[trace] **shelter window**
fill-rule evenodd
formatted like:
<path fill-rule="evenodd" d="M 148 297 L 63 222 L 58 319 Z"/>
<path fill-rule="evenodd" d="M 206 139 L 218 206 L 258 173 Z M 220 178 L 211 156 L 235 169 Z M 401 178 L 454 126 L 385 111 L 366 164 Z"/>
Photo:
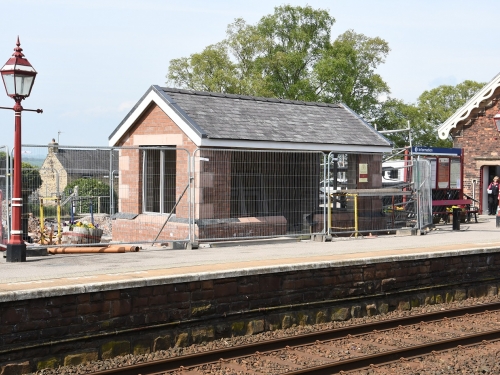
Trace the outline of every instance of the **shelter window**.
<path fill-rule="evenodd" d="M 143 207 L 145 212 L 150 212 L 163 214 L 171 212 L 175 204 L 176 198 L 176 149 L 145 149 L 143 152 Z"/>

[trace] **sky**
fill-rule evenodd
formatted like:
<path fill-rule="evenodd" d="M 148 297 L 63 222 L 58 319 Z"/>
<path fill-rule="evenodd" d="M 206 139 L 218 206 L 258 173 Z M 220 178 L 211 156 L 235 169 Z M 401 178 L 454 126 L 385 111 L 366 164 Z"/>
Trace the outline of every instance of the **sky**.
<path fill-rule="evenodd" d="M 370 37 L 379 37 L 387 41 L 391 50 L 385 62 L 377 71 L 391 88 L 391 97 L 413 104 L 421 93 L 443 84 L 455 85 L 466 80 L 489 82 L 500 70 L 500 23 L 496 14 L 498 1 L 426 0 L 413 1 L 401 0 L 311 0 L 305 1 L 239 0 L 0 0 L 0 67 L 10 58 L 18 35 L 25 55 L 38 72 L 31 96 L 22 103 L 25 109 L 43 109 L 44 113 L 22 112 L 22 145 L 46 145 L 54 138 L 62 146 L 108 146 L 108 137 L 151 85 L 166 86 L 166 76 L 170 59 L 188 56 L 224 39 L 227 25 L 240 18 L 253 25 L 262 17 L 273 13 L 275 7 L 286 4 L 325 9 L 337 20 L 332 29 L 332 39 L 350 29 Z M 0 146 L 12 148 L 14 141 L 14 111 L 2 109 L 0 113 Z M 0 107 L 13 107 L 13 100 L 0 90 Z"/>

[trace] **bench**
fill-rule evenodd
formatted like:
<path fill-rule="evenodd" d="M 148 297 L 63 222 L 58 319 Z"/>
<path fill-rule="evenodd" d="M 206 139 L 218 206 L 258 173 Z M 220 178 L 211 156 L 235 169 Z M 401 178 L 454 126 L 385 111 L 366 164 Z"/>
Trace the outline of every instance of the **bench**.
<path fill-rule="evenodd" d="M 470 199 L 463 199 L 441 200 L 433 200 L 432 203 L 433 211 L 433 215 L 448 215 L 452 212 L 434 211 L 434 207 L 444 207 L 461 206 L 465 206 L 466 217 L 466 221 L 470 223 L 471 215 L 474 215 L 475 222 L 478 223 L 477 216 L 479 211 L 478 207 L 471 206 L 475 200 L 468 198 Z"/>

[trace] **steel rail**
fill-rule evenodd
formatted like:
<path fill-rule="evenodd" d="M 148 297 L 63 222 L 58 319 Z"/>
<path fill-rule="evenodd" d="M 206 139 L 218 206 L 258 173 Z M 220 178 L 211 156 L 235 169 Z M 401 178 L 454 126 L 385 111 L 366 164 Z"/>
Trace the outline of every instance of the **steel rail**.
<path fill-rule="evenodd" d="M 495 303 L 483 304 L 416 315 L 333 329 L 301 335 L 281 338 L 267 341 L 248 344 L 199 353 L 184 355 L 127 366 L 97 372 L 93 374 L 104 375 L 123 375 L 152 374 L 175 370 L 181 367 L 193 367 L 204 364 L 218 361 L 222 358 L 228 360 L 251 355 L 257 351 L 261 353 L 284 349 L 287 347 L 307 345 L 319 341 L 325 341 L 337 339 L 350 335 L 358 335 L 371 332 L 375 330 L 380 331 L 424 322 L 428 322 L 457 317 L 467 314 L 478 314 L 483 312 L 500 310 L 500 301 Z M 309 373 L 310 369 L 295 373 L 298 374 Z M 357 357 L 351 361 L 358 361 L 363 357 Z M 324 371 L 320 368 L 313 371 Z M 359 367 L 364 367 L 372 363 L 369 363 Z M 348 370 L 348 360 L 345 365 Z M 296 374 L 292 372 L 288 374 Z"/>
<path fill-rule="evenodd" d="M 443 351 L 458 347 L 460 345 L 464 346 L 477 344 L 486 341 L 500 340 L 500 329 L 497 329 L 449 339 L 436 341 L 430 343 L 407 347 L 380 353 L 352 358 L 346 360 L 338 361 L 317 366 L 294 370 L 282 373 L 288 375 L 310 374 L 315 375 L 329 375 L 343 371 L 349 371 L 358 370 L 373 365 L 381 365 L 393 362 L 399 359 L 409 357 L 416 357 L 435 352 Z"/>

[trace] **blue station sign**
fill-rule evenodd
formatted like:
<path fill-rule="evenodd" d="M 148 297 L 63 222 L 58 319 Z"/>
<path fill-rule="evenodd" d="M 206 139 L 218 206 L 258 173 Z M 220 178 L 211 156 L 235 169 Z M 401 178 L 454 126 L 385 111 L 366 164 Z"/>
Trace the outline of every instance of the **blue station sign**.
<path fill-rule="evenodd" d="M 460 156 L 462 152 L 462 148 L 444 148 L 425 146 L 413 146 L 412 149 L 412 154 L 417 155 L 432 155 L 441 156 L 439 155 L 446 156 Z"/>

